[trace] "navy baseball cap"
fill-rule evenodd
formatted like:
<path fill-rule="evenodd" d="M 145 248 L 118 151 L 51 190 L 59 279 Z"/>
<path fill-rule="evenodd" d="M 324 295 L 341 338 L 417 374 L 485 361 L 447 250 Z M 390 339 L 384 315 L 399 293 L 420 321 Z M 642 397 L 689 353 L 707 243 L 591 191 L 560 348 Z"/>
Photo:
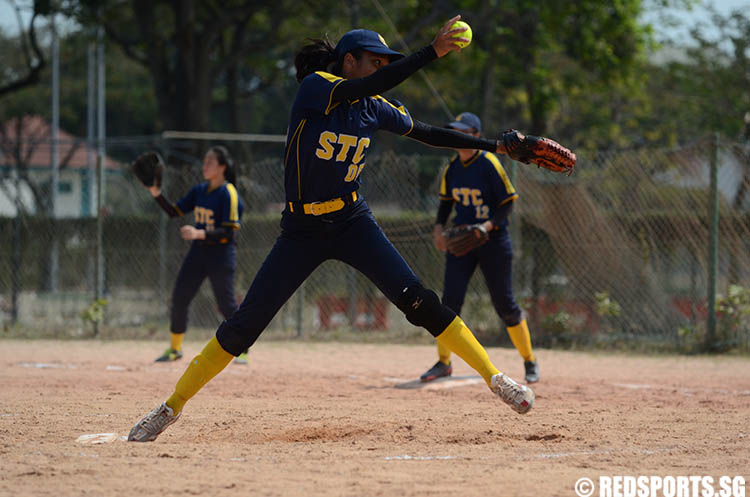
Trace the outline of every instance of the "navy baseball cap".
<path fill-rule="evenodd" d="M 363 49 L 378 54 L 390 56 L 390 60 L 394 61 L 404 57 L 404 55 L 389 48 L 383 37 L 376 32 L 365 29 L 356 29 L 346 33 L 339 41 L 336 47 L 336 52 L 338 57 L 342 57 L 347 53 L 356 49 Z"/>
<path fill-rule="evenodd" d="M 474 114 L 469 112 L 465 112 L 458 115 L 453 122 L 449 123 L 446 127 L 466 131 L 473 128 L 473 129 L 481 133 L 482 129 L 481 120 Z"/>

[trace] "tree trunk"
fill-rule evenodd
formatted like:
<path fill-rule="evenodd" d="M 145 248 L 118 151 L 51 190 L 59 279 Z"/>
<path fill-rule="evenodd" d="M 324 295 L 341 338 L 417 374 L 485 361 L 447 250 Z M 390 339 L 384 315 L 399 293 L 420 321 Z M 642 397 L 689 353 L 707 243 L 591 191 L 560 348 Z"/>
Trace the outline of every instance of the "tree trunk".
<path fill-rule="evenodd" d="M 159 114 L 165 129 L 197 131 L 206 131 L 209 127 L 211 107 L 211 92 L 215 75 L 209 62 L 209 56 L 215 45 L 215 34 L 196 32 L 196 14 L 193 0 L 178 1 L 172 4 L 175 21 L 175 42 L 177 50 L 168 46 L 170 42 L 160 37 L 160 21 L 154 17 L 153 9 L 147 0 L 133 0 L 133 8 L 144 42 L 148 48 L 144 60 L 139 60 L 146 65 L 153 76 L 154 86 L 159 108 Z"/>
<path fill-rule="evenodd" d="M 494 129 L 498 131 L 501 129 L 506 129 L 504 116 L 498 114 L 494 100 L 494 94 L 496 89 L 495 66 L 495 62 L 498 52 L 497 45 L 493 44 L 488 51 L 488 59 L 483 71 L 482 80 L 482 93 L 481 118 L 484 129 Z M 495 124 L 496 118 L 500 123 L 500 129 Z"/>
<path fill-rule="evenodd" d="M 528 130 L 528 134 L 539 136 L 546 134 L 546 97 L 539 88 L 540 85 L 530 76 L 526 83 L 526 90 L 528 97 L 531 120 L 530 126 Z"/>
<path fill-rule="evenodd" d="M 543 83 L 538 81 L 534 73 L 536 66 L 537 31 L 540 22 L 538 13 L 531 8 L 523 14 L 518 26 L 518 38 L 526 41 L 521 46 L 524 53 L 520 55 L 523 62 L 524 80 L 524 86 L 526 90 L 531 121 L 527 133 L 540 136 L 545 134 L 546 128 L 546 98 L 542 89 Z"/>
<path fill-rule="evenodd" d="M 240 130 L 240 124 L 237 109 L 238 87 L 238 68 L 237 64 L 231 64 L 227 70 L 226 78 L 227 96 L 227 107 L 228 123 L 231 130 Z"/>

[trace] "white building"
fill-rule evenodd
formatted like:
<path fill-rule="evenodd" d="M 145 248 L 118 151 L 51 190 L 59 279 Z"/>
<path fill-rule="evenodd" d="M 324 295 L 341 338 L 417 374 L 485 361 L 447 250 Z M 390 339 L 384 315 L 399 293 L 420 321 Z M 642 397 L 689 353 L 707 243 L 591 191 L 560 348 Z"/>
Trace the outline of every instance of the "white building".
<path fill-rule="evenodd" d="M 38 189 L 40 197 L 49 196 L 52 160 L 51 126 L 41 116 L 24 116 L 20 122 L 15 118 L 0 124 L 0 217 L 14 217 L 17 213 L 17 206 L 21 204 L 27 213 L 36 214 L 39 208 L 34 195 L 34 188 Z M 88 146 L 86 142 L 60 129 L 58 133 L 58 176 L 57 197 L 54 212 L 56 218 L 71 218 L 87 217 L 95 215 L 96 195 L 96 150 Z M 123 165 L 105 156 L 105 172 L 107 176 L 122 170 Z M 28 176 L 29 181 L 18 180 L 19 172 L 21 177 Z"/>

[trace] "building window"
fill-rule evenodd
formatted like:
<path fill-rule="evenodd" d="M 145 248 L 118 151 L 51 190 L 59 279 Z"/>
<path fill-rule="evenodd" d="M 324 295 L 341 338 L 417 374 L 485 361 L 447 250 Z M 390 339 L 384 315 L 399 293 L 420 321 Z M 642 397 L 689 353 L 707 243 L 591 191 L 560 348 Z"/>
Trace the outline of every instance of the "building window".
<path fill-rule="evenodd" d="M 73 182 L 60 182 L 58 185 L 58 192 L 64 194 L 68 194 L 72 193 L 73 188 L 72 183 Z"/>

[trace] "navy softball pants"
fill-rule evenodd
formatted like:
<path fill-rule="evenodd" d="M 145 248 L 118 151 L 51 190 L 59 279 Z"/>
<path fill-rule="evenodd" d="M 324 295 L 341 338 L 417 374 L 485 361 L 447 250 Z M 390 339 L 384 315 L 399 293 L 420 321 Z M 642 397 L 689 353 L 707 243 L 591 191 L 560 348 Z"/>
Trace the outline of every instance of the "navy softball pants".
<path fill-rule="evenodd" d="M 328 259 L 339 260 L 355 268 L 369 278 L 391 302 L 395 303 L 405 287 L 421 284 L 417 277 L 385 235 L 370 213 L 368 213 L 342 223 L 324 225 L 313 231 L 295 231 L 283 230 L 256 276 L 244 300 L 235 313 L 220 326 L 216 335 L 221 346 L 229 353 L 237 355 L 253 344 L 283 305 L 318 266 Z"/>
<path fill-rule="evenodd" d="M 498 315 L 502 319 L 506 326 L 514 326 L 520 323 L 522 314 L 521 310 L 514 299 L 512 287 L 512 248 L 509 234 L 505 231 L 500 233 L 493 233 L 486 244 L 462 257 L 456 257 L 447 252 L 442 302 L 457 314 L 461 312 L 470 279 L 478 264 L 483 274 L 490 294 L 492 303 Z"/>
<path fill-rule="evenodd" d="M 209 279 L 220 310 L 225 319 L 231 316 L 237 307 L 234 289 L 234 279 L 236 267 L 236 248 L 235 244 L 207 245 L 194 242 L 184 260 L 177 277 L 173 291 L 170 321 L 170 329 L 172 333 L 184 333 L 187 328 L 189 303 L 193 300 L 205 278 Z"/>

